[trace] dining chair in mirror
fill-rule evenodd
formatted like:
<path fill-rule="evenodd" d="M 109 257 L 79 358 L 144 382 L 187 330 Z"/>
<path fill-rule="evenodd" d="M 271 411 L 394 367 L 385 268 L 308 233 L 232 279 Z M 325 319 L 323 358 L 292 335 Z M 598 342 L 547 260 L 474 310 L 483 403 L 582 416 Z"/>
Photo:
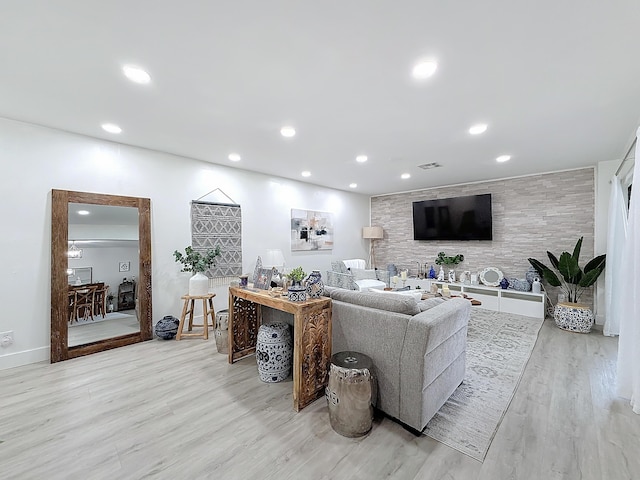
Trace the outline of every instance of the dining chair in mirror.
<path fill-rule="evenodd" d="M 144 198 L 71 191 L 53 189 L 52 193 L 51 284 L 51 363 L 152 339 L 151 250 L 150 199 Z M 129 247 L 126 251 L 131 252 L 131 270 L 136 272 L 137 295 L 135 309 L 111 315 L 106 310 L 106 300 L 110 290 L 104 276 L 110 268 L 103 265 L 117 265 L 123 258 L 109 258 L 106 242 L 120 242 L 118 238 L 96 240 L 90 232 L 118 231 L 112 224 L 117 223 L 111 218 L 116 214 L 121 218 L 129 217 Z M 95 214 L 83 225 L 74 225 L 76 217 L 71 213 L 79 209 L 93 210 Z M 92 333 L 78 334 L 85 324 L 94 327 L 108 325 L 108 329 L 103 327 L 101 334 Z M 84 250 L 83 258 L 69 255 L 70 239 L 76 247 Z M 91 261 L 90 248 L 100 243 L 103 248 L 95 257 L 95 262 Z M 124 319 L 122 326 L 109 318 L 118 316 Z M 113 280 L 119 282 L 124 281 L 121 277 Z"/>

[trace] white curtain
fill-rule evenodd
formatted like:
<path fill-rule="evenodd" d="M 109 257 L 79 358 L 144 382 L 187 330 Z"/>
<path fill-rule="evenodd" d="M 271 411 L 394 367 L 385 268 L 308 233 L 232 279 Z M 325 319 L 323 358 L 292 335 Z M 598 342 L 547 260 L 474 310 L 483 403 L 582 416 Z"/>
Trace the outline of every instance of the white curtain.
<path fill-rule="evenodd" d="M 611 193 L 609 207 L 607 249 L 605 280 L 605 303 L 606 319 L 603 331 L 604 335 L 609 336 L 620 335 L 620 310 L 623 291 L 620 273 L 624 260 L 623 247 L 626 243 L 627 229 L 627 207 L 620 180 L 618 176 L 614 176 L 611 182 Z"/>
<path fill-rule="evenodd" d="M 633 187 L 630 202 L 627 238 L 624 247 L 624 262 L 620 271 L 620 287 L 623 293 L 620 300 L 620 330 L 617 369 L 617 389 L 619 395 L 630 400 L 631 406 L 635 413 L 640 414 L 640 304 L 636 298 L 640 291 L 640 200 L 639 196 L 640 188 L 640 148 L 636 148 L 636 155 L 633 178 L 639 182 Z M 636 133 L 640 137 L 640 127 Z"/>

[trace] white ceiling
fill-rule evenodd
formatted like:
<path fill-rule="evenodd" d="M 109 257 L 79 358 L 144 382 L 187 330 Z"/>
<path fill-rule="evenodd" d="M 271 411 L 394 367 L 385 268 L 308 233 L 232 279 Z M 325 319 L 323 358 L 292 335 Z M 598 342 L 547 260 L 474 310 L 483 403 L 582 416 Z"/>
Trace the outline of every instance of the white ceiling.
<path fill-rule="evenodd" d="M 640 122 L 640 63 L 636 57 L 640 39 L 640 2 L 636 0 L 443 1 L 305 0 L 162 1 L 158 0 L 1 0 L 0 19 L 0 116 L 226 165 L 345 190 L 356 181 L 356 193 L 377 194 L 595 165 L 598 161 L 622 159 Z M 418 58 L 436 58 L 440 66 L 433 77 L 420 83 L 411 78 L 412 66 Z M 153 77 L 148 86 L 133 84 L 120 71 L 127 63 L 143 66 Z M 466 130 L 477 121 L 489 124 L 486 134 L 470 136 Z M 289 123 L 299 132 L 292 140 L 280 137 L 279 128 Z M 107 134 L 99 126 L 105 122 L 117 123 L 124 131 L 118 135 Z M 419 170 L 418 165 L 437 161 L 443 167 L 433 170 Z M 494 158 L 507 152 L 513 160 L 499 165 Z M 226 158 L 233 151 L 243 158 L 236 164 Z M 354 157 L 366 153 L 370 161 L 359 165 Z M 305 169 L 313 174 L 305 180 L 299 174 Z M 406 181 L 399 178 L 405 171 L 413 176 Z"/>

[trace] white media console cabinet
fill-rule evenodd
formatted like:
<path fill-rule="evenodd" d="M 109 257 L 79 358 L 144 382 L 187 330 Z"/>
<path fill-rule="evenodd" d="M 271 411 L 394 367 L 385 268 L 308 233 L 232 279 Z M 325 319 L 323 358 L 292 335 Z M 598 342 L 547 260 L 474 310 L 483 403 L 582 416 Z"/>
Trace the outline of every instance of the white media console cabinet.
<path fill-rule="evenodd" d="M 545 309 L 546 297 L 545 293 L 538 293 L 518 291 L 511 289 L 503 289 L 499 287 L 492 287 L 481 285 L 474 285 L 458 283 L 446 283 L 452 294 L 463 293 L 470 297 L 480 301 L 482 305 L 473 308 L 482 308 L 497 311 L 544 319 L 545 315 Z M 429 291 L 431 283 L 436 283 L 440 289 L 445 282 L 426 279 L 408 278 L 404 284 L 414 289 L 418 286 L 425 291 Z"/>

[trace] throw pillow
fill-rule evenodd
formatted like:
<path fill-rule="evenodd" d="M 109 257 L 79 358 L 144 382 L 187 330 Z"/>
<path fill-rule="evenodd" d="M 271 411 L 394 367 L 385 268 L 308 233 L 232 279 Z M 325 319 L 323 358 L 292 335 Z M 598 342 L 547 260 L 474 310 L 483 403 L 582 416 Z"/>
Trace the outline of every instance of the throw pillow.
<path fill-rule="evenodd" d="M 349 273 L 347 268 L 343 261 L 332 261 L 331 263 L 332 267 L 332 271 L 340 273 Z"/>

